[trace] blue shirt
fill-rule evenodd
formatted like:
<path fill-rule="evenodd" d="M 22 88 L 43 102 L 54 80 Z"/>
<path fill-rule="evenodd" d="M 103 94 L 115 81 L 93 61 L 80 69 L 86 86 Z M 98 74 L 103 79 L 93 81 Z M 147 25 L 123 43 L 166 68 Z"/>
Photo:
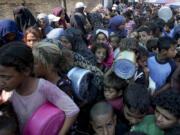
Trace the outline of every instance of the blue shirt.
<path fill-rule="evenodd" d="M 169 59 L 165 62 L 163 63 L 158 61 L 157 58 L 157 54 L 153 54 L 153 55 L 149 57 L 147 61 L 148 67 L 150 71 L 149 75 L 156 85 L 155 91 L 156 90 L 158 90 L 164 85 L 168 82 L 170 82 L 170 78 L 172 74 L 176 68 L 176 65 L 174 61 L 170 59 Z"/>

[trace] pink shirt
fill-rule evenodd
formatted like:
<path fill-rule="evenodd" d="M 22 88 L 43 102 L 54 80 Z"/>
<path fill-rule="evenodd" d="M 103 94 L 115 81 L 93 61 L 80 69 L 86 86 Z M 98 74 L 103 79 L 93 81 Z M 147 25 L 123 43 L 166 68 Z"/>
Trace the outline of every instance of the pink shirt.
<path fill-rule="evenodd" d="M 79 108 L 78 107 L 69 96 L 68 96 L 61 90 L 55 85 L 43 79 L 39 79 L 38 87 L 37 88 L 35 92 L 30 95 L 26 96 L 23 96 L 19 95 L 15 90 L 10 100 L 12 102 L 13 106 L 18 118 L 20 130 L 22 134 L 25 125 L 28 120 L 36 109 L 40 106 L 48 101 L 50 102 L 65 112 L 66 116 L 67 117 L 71 117 L 78 113 L 79 112 Z"/>

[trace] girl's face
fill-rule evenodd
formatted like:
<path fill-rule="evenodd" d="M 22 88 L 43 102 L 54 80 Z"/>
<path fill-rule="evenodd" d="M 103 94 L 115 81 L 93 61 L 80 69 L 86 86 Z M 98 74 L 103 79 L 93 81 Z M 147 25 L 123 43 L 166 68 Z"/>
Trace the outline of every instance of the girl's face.
<path fill-rule="evenodd" d="M 59 22 L 57 20 L 55 23 L 54 21 L 54 26 L 55 28 L 59 28 Z"/>
<path fill-rule="evenodd" d="M 26 43 L 29 47 L 33 48 L 33 46 L 35 42 L 39 42 L 39 39 L 35 37 L 36 36 L 32 33 L 28 33 L 26 37 Z"/>
<path fill-rule="evenodd" d="M 71 50 L 72 50 L 72 45 L 71 44 L 65 36 L 62 36 L 61 39 L 62 44 L 67 48 Z"/>
<path fill-rule="evenodd" d="M 101 33 L 97 36 L 96 41 L 98 43 L 106 43 L 107 41 L 107 39 L 105 35 Z"/>
<path fill-rule="evenodd" d="M 118 39 L 116 37 L 112 37 L 110 43 L 114 51 L 118 46 Z"/>
<path fill-rule="evenodd" d="M 97 63 L 100 64 L 104 63 L 106 56 L 106 49 L 104 48 L 99 48 L 95 51 L 95 55 Z"/>
<path fill-rule="evenodd" d="M 18 72 L 14 67 L 8 67 L 0 65 L 0 90 L 4 90 L 3 89 L 7 91 L 12 91 L 12 90 L 20 88 L 21 85 L 23 81 L 27 76 L 26 77 L 25 73 Z"/>

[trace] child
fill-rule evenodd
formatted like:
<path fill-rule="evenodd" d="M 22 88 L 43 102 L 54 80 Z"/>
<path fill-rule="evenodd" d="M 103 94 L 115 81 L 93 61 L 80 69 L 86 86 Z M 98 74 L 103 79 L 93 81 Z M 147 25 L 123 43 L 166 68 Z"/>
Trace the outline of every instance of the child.
<path fill-rule="evenodd" d="M 30 47 L 29 47 L 23 43 L 19 42 L 12 42 L 10 43 L 5 45 L 4 47 L 0 48 L 0 88 L 1 90 L 5 89 L 6 91 L 10 91 L 14 90 L 13 94 L 10 100 L 14 108 L 18 118 L 21 135 L 23 132 L 23 130 L 26 123 L 31 116 L 34 111 L 41 105 L 49 101 L 50 102 L 59 108 L 60 108 L 65 112 L 66 116 L 65 121 L 61 130 L 58 134 L 62 135 L 66 134 L 72 125 L 76 118 L 79 111 L 79 109 L 73 101 L 63 92 L 57 87 L 51 83 L 43 79 L 34 78 L 32 68 L 33 70 L 33 55 Z"/>
<path fill-rule="evenodd" d="M 33 45 L 37 42 L 38 42 L 43 39 L 42 34 L 38 27 L 32 26 L 34 27 L 30 27 L 25 31 L 24 35 L 25 33 L 24 39 L 25 43 L 30 47 L 33 48 Z"/>
<path fill-rule="evenodd" d="M 90 122 L 92 126 L 93 130 L 94 130 L 96 135 L 120 135 L 126 132 L 127 130 L 122 126 L 117 124 L 116 116 L 112 107 L 110 104 L 104 101 L 103 101 L 96 103 L 91 109 L 90 113 L 90 117 L 91 121 Z"/>
<path fill-rule="evenodd" d="M 138 29 L 139 39 L 140 43 L 139 44 L 144 47 L 146 48 L 147 41 L 151 38 L 150 33 L 150 29 L 146 27 L 141 27 Z"/>
<path fill-rule="evenodd" d="M 139 124 L 134 126 L 131 130 L 144 132 L 148 134 L 146 135 L 172 135 L 175 133 L 176 133 L 175 135 L 179 135 L 180 133 L 180 121 L 179 123 L 180 117 L 180 97 L 179 93 L 176 92 L 171 89 L 170 89 L 161 93 L 157 98 L 156 104 L 156 108 L 155 115 L 150 115 L 145 117 L 143 121 Z"/>
<path fill-rule="evenodd" d="M 114 52 L 119 46 L 120 40 L 120 37 L 117 35 L 111 35 L 109 39 L 110 39 L 110 44 Z"/>
<path fill-rule="evenodd" d="M 96 45 L 92 47 L 92 52 L 94 53 L 96 60 L 97 66 L 100 70 L 101 68 L 101 71 L 105 73 L 107 70 L 106 65 L 105 67 L 104 62 L 106 62 L 108 60 L 110 52 L 110 48 L 104 43 L 97 43 Z"/>
<path fill-rule="evenodd" d="M 107 102 L 111 104 L 115 111 L 118 115 L 122 112 L 122 100 L 123 90 L 125 90 L 127 86 L 127 84 L 126 80 L 124 80 L 118 77 L 113 73 L 109 75 L 104 77 L 104 96 L 107 101 Z"/>
<path fill-rule="evenodd" d="M 157 44 L 158 42 L 158 38 L 153 38 L 148 40 L 146 45 L 147 49 L 150 53 L 158 53 L 158 48 Z"/>
<path fill-rule="evenodd" d="M 149 109 L 150 105 L 150 95 L 147 89 L 144 85 L 133 83 L 129 85 L 125 91 L 124 90 L 123 96 L 124 116 L 127 121 L 128 119 L 128 121 L 130 125 L 134 125 L 140 123 L 144 118 Z M 123 118 L 122 116 L 121 120 Z"/>
<path fill-rule="evenodd" d="M 134 76 L 134 80 L 136 84 L 137 83 L 143 84 L 147 86 L 148 86 L 149 73 L 149 69 L 147 67 L 147 59 L 149 55 L 148 51 L 143 47 L 139 46 L 138 49 L 138 55 L 137 60 L 138 68 Z"/>
<path fill-rule="evenodd" d="M 174 21 L 171 20 L 169 21 L 165 24 L 164 30 L 165 32 L 164 31 L 164 36 L 168 36 L 172 38 L 173 38 L 174 30 Z"/>
<path fill-rule="evenodd" d="M 166 91 L 162 93 L 161 93 L 157 99 L 156 109 L 155 114 L 156 125 L 161 129 L 165 131 L 165 135 L 167 134 L 169 135 L 173 135 L 173 133 L 177 133 L 175 134 L 178 135 L 180 134 L 180 94 L 178 92 L 174 91 L 171 89 L 170 89 Z"/>
<path fill-rule="evenodd" d="M 111 65 L 113 61 L 113 52 L 112 48 L 111 48 L 109 43 L 108 40 L 109 36 L 107 31 L 102 29 L 98 29 L 97 31 L 96 29 L 96 32 L 94 40 L 94 44 L 99 43 L 105 43 L 108 47 L 109 45 L 110 51 L 110 52 L 107 62 L 104 63 L 107 68 L 109 68 Z M 91 48 L 92 48 L 92 46 L 88 47 Z"/>
<path fill-rule="evenodd" d="M 147 64 L 150 71 L 149 75 L 151 79 L 155 84 L 155 91 L 153 95 L 153 99 L 154 98 L 158 95 L 163 91 L 170 87 L 170 79 L 172 74 L 176 68 L 176 64 L 175 63 L 172 59 L 176 54 L 177 53 L 176 48 L 176 43 L 172 38 L 168 37 L 160 37 L 158 41 L 158 50 L 159 50 L 158 54 L 154 54 L 148 58 Z"/>

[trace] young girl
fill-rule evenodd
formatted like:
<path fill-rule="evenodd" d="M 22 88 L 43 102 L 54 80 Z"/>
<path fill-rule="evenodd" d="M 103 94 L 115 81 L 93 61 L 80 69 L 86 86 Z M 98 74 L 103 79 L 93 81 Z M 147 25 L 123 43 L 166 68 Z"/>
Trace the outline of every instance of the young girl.
<path fill-rule="evenodd" d="M 34 61 L 32 52 L 30 47 L 29 47 L 23 43 L 17 42 L 11 42 L 0 49 L 0 90 L 6 89 L 4 90 L 9 91 L 15 90 L 13 92 L 12 98 L 11 96 L 10 101 L 13 105 L 15 111 L 17 115 L 21 134 L 22 134 L 26 123 L 36 109 L 43 104 L 49 101 L 49 102 L 53 104 L 65 112 L 66 117 L 62 128 L 60 132 L 59 131 L 59 135 L 65 135 L 68 131 L 74 122 L 76 118 L 79 111 L 79 109 L 73 101 L 62 91 L 57 87 L 51 83 L 43 79 L 34 78 L 32 73 L 33 65 Z"/>
<path fill-rule="evenodd" d="M 24 39 L 24 40 L 26 44 L 27 45 L 32 48 L 33 48 L 33 46 L 35 42 L 39 42 L 43 37 L 42 38 L 42 34 L 38 27 L 34 26 L 32 27 L 30 27 L 25 31 L 24 36 L 25 34 Z"/>
<path fill-rule="evenodd" d="M 103 43 L 110 47 L 110 44 L 108 41 L 109 36 L 108 35 L 108 31 L 102 29 L 98 29 L 97 31 L 96 29 L 96 32 L 94 36 L 94 43 L 93 44 L 99 43 Z M 113 57 L 114 53 L 113 55 L 113 50 L 110 48 L 109 56 L 107 61 L 104 63 L 107 68 L 109 68 L 111 65 L 113 61 Z M 91 48 L 92 48 L 92 46 L 88 47 Z"/>
<path fill-rule="evenodd" d="M 110 49 L 106 44 L 102 43 L 97 43 L 94 47 L 93 45 L 92 51 L 94 54 L 96 59 L 97 65 L 98 68 L 101 69 L 102 72 L 106 72 L 107 70 L 106 65 L 105 67 L 104 62 L 106 62 L 108 60 L 109 56 Z"/>

